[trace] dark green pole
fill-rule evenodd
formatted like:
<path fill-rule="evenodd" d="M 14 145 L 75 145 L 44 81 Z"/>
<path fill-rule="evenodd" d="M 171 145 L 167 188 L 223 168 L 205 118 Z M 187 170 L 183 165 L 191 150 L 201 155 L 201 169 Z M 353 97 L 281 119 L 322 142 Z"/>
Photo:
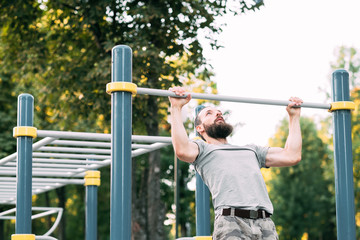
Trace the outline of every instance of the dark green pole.
<path fill-rule="evenodd" d="M 198 173 L 196 173 L 196 195 L 195 199 L 196 203 L 196 235 L 199 236 L 209 236 L 211 235 L 210 220 L 210 192 L 208 188 L 204 183 L 202 179 Z M 201 105 L 195 109 L 195 116 L 197 116 L 200 111 L 205 107 Z M 196 131 L 196 135 L 199 136 L 199 135 Z"/>
<path fill-rule="evenodd" d="M 178 232 L 179 220 L 180 209 L 179 198 L 179 194 L 180 190 L 179 185 L 179 160 L 175 155 L 174 159 L 174 163 L 175 167 L 174 171 L 175 185 L 175 189 L 174 193 L 175 205 L 176 212 L 175 213 L 175 238 L 176 240 L 179 236 Z"/>
<path fill-rule="evenodd" d="M 18 136 L 17 139 L 17 187 L 16 210 L 16 219 L 15 230 L 16 234 L 30 234 L 31 232 L 32 201 L 32 151 L 33 137 L 27 136 Z M 22 127 L 26 126 L 31 127 L 33 126 L 34 100 L 33 96 L 29 94 L 21 94 L 18 98 L 18 107 L 17 126 Z"/>
<path fill-rule="evenodd" d="M 123 91 L 115 91 L 111 93 L 112 99 L 112 119 L 111 123 L 112 129 L 112 154 L 111 177 L 111 203 L 110 240 L 131 240 L 131 178 L 132 167 L 131 160 L 131 147 L 132 125 L 132 105 L 131 92 Z M 128 46 L 120 45 L 112 48 L 112 82 L 132 82 L 132 50 Z"/>
<path fill-rule="evenodd" d="M 336 110 L 333 112 L 334 140 L 334 153 L 335 181 L 336 203 L 337 235 L 338 240 L 355 240 L 355 218 L 354 195 L 353 170 L 352 148 L 351 129 L 351 112 L 347 108 L 342 110 Z M 347 71 L 343 70 L 336 70 L 332 76 L 332 97 L 334 102 L 350 101 L 349 84 L 349 75 Z"/>

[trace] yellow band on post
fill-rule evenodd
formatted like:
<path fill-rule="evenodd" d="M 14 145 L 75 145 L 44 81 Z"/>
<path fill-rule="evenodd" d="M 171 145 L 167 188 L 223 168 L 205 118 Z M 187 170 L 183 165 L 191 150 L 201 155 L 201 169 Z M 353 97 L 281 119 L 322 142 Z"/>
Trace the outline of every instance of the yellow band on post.
<path fill-rule="evenodd" d="M 129 82 L 111 82 L 106 85 L 106 91 L 109 95 L 110 94 L 115 91 L 120 91 L 131 92 L 134 96 L 137 92 L 137 85 L 133 83 Z"/>
<path fill-rule="evenodd" d="M 23 136 L 27 136 L 35 138 L 37 137 L 37 129 L 34 127 L 24 126 L 20 126 L 18 127 L 14 127 L 13 132 L 13 137 L 18 138 L 16 137 Z"/>
<path fill-rule="evenodd" d="M 85 179 L 86 178 L 100 178 L 100 171 L 86 171 Z"/>
<path fill-rule="evenodd" d="M 11 236 L 11 240 L 35 240 L 35 235 L 33 234 L 14 234 Z"/>
<path fill-rule="evenodd" d="M 100 171 L 87 171 L 85 177 L 84 176 L 85 184 L 83 185 L 87 186 L 92 185 L 96 186 L 100 186 L 101 181 L 100 180 Z"/>
<path fill-rule="evenodd" d="M 331 103 L 331 108 L 330 106 L 329 112 L 332 112 L 338 110 L 354 110 L 355 108 L 355 103 L 350 101 L 342 101 L 338 102 L 335 102 Z"/>
<path fill-rule="evenodd" d="M 194 236 L 195 240 L 212 240 L 212 236 L 195 236 L 195 238 Z"/>
<path fill-rule="evenodd" d="M 85 184 L 83 185 L 88 186 L 92 186 L 90 185 L 95 186 L 100 186 L 101 182 L 99 178 L 95 179 L 97 178 L 86 178 L 85 180 Z"/>

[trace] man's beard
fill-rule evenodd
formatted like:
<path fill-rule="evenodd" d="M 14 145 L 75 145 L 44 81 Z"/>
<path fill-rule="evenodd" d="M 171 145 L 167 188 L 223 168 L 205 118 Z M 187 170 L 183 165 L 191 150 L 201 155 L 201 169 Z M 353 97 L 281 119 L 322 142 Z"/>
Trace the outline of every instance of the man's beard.
<path fill-rule="evenodd" d="M 214 123 L 210 125 L 205 125 L 204 123 L 204 129 L 208 136 L 213 138 L 216 139 L 224 139 L 229 136 L 232 132 L 233 130 L 233 126 L 224 122 L 220 122 L 222 123 Z"/>

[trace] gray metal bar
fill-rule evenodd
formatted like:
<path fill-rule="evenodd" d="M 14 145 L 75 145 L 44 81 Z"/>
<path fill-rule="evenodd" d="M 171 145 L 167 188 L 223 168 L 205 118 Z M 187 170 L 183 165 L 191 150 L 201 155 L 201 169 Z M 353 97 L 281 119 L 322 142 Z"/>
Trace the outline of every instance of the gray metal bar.
<path fill-rule="evenodd" d="M 287 106 L 289 103 L 289 101 L 279 100 L 275 100 L 256 98 L 252 98 L 232 96 L 218 95 L 213 94 L 195 93 L 190 93 L 193 99 L 215 100 L 218 101 L 237 102 L 255 104 L 273 105 L 282 106 Z M 172 91 L 146 88 L 137 88 L 137 94 L 142 94 L 158 96 L 169 97 L 180 97 L 173 93 Z M 300 107 L 309 108 L 313 108 L 324 109 L 329 110 L 331 106 L 330 104 L 304 102 Z"/>
<path fill-rule="evenodd" d="M 76 132 L 72 132 L 66 131 L 68 132 L 61 131 L 39 130 L 37 130 L 38 137 L 50 137 L 59 138 L 72 139 L 93 140 L 107 141 L 111 141 L 111 134 L 95 133 Z M 167 142 L 171 143 L 171 137 L 157 136 L 150 136 L 132 135 L 131 141 L 136 142 Z"/>
<path fill-rule="evenodd" d="M 85 141 L 80 141 L 62 140 L 56 140 L 51 144 L 57 145 L 74 146 L 80 146 L 93 147 L 110 148 L 111 148 L 111 143 L 109 142 L 103 142 Z"/>
<path fill-rule="evenodd" d="M 44 158 L 50 157 L 67 158 L 74 158 L 79 159 L 77 158 L 84 159 L 109 159 L 112 157 L 109 155 L 98 155 L 80 154 L 71 154 L 53 153 L 48 153 L 34 152 L 33 155 L 33 157 L 46 157 Z"/>
<path fill-rule="evenodd" d="M 152 147 L 153 148 L 143 149 L 137 149 L 132 151 L 132 157 L 134 157 L 150 152 L 160 149 L 166 146 L 170 145 L 171 144 L 163 143 L 155 143 L 151 145 Z"/>
<path fill-rule="evenodd" d="M 33 148 L 32 146 L 33 151 L 34 151 L 41 147 L 54 141 L 57 138 L 52 138 L 48 137 L 43 139 L 33 144 Z M 17 154 L 18 153 L 14 153 L 10 155 L 1 159 L 0 161 L 0 165 L 5 164 L 7 162 L 16 160 Z"/>
<path fill-rule="evenodd" d="M 87 153 L 104 154 L 111 154 L 111 150 L 105 149 L 86 148 L 82 148 L 64 147 L 53 147 L 43 146 L 45 147 L 41 147 L 36 151 L 54 152 L 68 152 L 83 153 Z"/>
<path fill-rule="evenodd" d="M 135 142 L 152 143 L 172 143 L 171 138 L 172 137 L 156 136 L 145 136 L 133 135 L 132 137 L 132 141 Z"/>
<path fill-rule="evenodd" d="M 41 130 L 37 130 L 37 133 L 38 137 L 51 137 L 60 138 L 73 139 L 90 140 L 111 141 L 111 136 L 110 134 L 98 133 L 76 132 L 64 131 L 59 131 Z"/>
<path fill-rule="evenodd" d="M 105 163 L 102 161 L 94 161 L 90 162 L 89 160 L 75 159 L 71 160 L 67 159 L 63 159 L 55 158 L 57 159 L 51 158 L 33 158 L 33 163 L 60 163 L 77 164 L 90 164 L 90 165 L 94 164 L 98 164 L 102 165 Z"/>

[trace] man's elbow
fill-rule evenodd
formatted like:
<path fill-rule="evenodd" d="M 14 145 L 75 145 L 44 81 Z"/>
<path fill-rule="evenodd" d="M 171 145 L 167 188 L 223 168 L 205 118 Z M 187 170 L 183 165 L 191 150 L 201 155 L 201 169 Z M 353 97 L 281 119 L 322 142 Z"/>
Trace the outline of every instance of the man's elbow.
<path fill-rule="evenodd" d="M 295 156 L 291 159 L 291 165 L 294 166 L 300 163 L 301 159 L 301 154 L 299 154 Z"/>
<path fill-rule="evenodd" d="M 181 151 L 177 150 L 176 152 L 175 150 L 175 154 L 179 160 L 190 163 L 191 163 L 196 159 L 194 159 L 190 156 L 188 155 L 190 154 L 185 151 Z"/>

